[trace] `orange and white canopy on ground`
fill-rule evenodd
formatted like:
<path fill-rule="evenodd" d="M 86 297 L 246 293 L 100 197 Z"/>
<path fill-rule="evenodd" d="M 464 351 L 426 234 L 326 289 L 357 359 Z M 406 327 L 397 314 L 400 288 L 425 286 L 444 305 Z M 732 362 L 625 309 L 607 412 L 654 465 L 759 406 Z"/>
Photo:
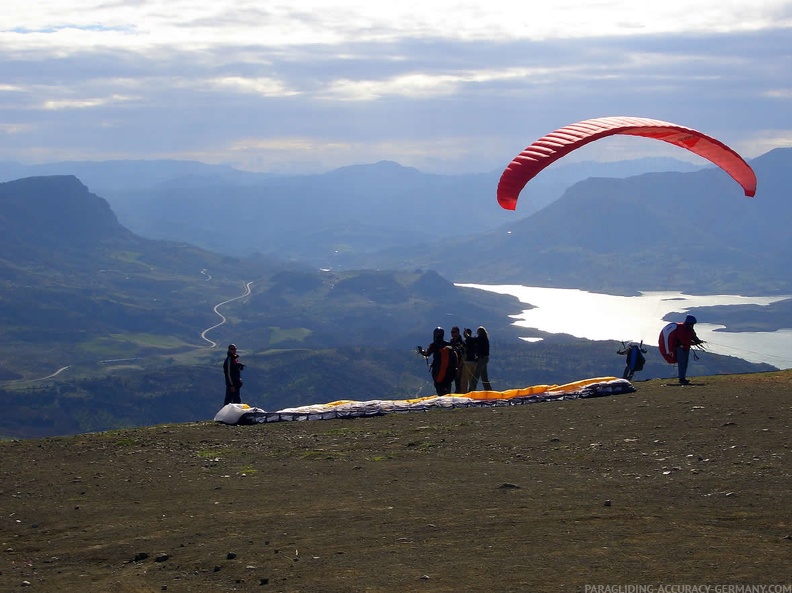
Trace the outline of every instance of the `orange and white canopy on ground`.
<path fill-rule="evenodd" d="M 582 380 L 563 385 L 539 385 L 503 391 L 476 391 L 461 395 L 433 396 L 399 400 L 381 400 L 375 399 L 363 401 L 347 400 L 289 408 L 271 412 L 245 404 L 227 404 L 217 414 L 213 420 L 227 424 L 251 424 L 269 422 L 365 417 L 397 412 L 409 412 L 448 408 L 520 405 L 548 401 L 607 396 L 636 391 L 628 380 L 611 377 L 600 377 Z"/>

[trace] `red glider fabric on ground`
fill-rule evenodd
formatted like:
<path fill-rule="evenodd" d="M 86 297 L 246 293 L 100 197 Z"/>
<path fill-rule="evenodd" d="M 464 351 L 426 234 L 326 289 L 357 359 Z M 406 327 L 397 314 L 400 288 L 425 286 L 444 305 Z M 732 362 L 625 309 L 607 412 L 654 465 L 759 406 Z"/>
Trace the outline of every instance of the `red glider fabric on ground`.
<path fill-rule="evenodd" d="M 677 124 L 651 119 L 635 117 L 605 117 L 586 120 L 563 127 L 534 142 L 513 159 L 501 176 L 497 191 L 498 202 L 504 209 L 515 210 L 519 194 L 529 180 L 550 164 L 579 148 L 598 139 L 613 135 L 630 135 L 660 140 L 688 150 L 710 161 L 724 170 L 741 186 L 748 197 L 754 197 L 757 183 L 755 173 L 740 155 L 718 140 L 700 132 Z"/>

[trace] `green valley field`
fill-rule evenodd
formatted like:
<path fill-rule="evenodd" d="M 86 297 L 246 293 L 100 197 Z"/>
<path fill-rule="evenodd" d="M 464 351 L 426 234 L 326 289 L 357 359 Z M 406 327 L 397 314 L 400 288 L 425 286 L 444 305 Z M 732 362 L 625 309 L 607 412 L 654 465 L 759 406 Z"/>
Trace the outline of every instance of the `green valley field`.
<path fill-rule="evenodd" d="M 0 590 L 62 593 L 223 592 L 235 591 L 337 593 L 424 592 L 585 592 L 587 586 L 743 584 L 792 585 L 792 371 L 694 378 L 694 385 L 681 387 L 662 379 L 636 383 L 633 394 L 518 406 L 434 411 L 356 419 L 227 426 L 205 421 L 51 438 L 0 442 Z"/>

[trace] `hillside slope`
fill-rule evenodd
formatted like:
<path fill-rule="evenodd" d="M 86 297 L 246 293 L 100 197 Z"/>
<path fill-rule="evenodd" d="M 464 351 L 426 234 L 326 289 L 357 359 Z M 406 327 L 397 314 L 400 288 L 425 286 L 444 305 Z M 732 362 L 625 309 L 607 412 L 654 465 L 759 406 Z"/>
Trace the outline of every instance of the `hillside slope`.
<path fill-rule="evenodd" d="M 638 383 L 636 394 L 500 408 L 449 410 L 368 418 L 232 427 L 207 422 L 165 425 L 72 437 L 0 442 L 0 498 L 3 520 L 0 590 L 58 591 L 62 593 L 185 591 L 439 592 L 584 592 L 586 585 L 641 584 L 789 584 L 792 580 L 789 558 L 792 547 L 789 432 L 792 425 L 792 371 L 698 378 L 689 388 L 658 381 Z"/>

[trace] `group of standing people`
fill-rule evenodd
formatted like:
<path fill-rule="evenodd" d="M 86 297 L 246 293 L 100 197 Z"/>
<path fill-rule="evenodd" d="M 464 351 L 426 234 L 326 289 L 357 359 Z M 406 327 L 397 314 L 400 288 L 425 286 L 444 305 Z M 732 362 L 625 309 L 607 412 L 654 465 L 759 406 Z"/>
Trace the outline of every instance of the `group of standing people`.
<path fill-rule="evenodd" d="M 467 327 L 461 335 L 459 327 L 455 326 L 451 330 L 451 342 L 445 340 L 445 331 L 440 326 L 434 329 L 432 343 L 425 349 L 418 345 L 417 350 L 425 358 L 432 357 L 430 368 L 437 394 L 444 395 L 452 393 L 465 393 L 476 390 L 480 379 L 483 390 L 492 390 L 488 375 L 488 366 L 490 345 L 487 330 L 481 325 L 476 331 L 476 335 Z M 229 344 L 223 366 L 226 387 L 224 405 L 241 402 L 241 390 L 243 383 L 241 379 L 241 372 L 246 366 L 240 362 L 235 344 Z"/>
<path fill-rule="evenodd" d="M 451 341 L 445 341 L 445 330 L 441 327 L 436 327 L 433 332 L 433 341 L 427 348 L 417 347 L 417 352 L 426 358 L 432 357 L 430 369 L 437 395 L 447 395 L 453 392 L 461 394 L 476 390 L 480 379 L 483 390 L 492 390 L 488 374 L 488 365 L 490 350 L 489 335 L 483 326 L 478 327 L 475 334 L 467 327 L 461 335 L 458 325 L 451 328 Z"/>

